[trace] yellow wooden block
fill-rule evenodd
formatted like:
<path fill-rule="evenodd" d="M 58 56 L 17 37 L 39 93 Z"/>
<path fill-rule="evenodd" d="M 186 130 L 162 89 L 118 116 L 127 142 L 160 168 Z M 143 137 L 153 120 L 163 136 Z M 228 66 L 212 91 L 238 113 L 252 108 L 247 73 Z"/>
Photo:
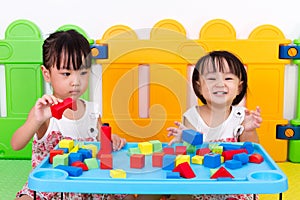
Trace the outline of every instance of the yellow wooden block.
<path fill-rule="evenodd" d="M 126 172 L 124 170 L 120 169 L 113 169 L 115 170 L 110 170 L 110 177 L 113 178 L 126 178 Z"/>
<path fill-rule="evenodd" d="M 86 144 L 88 145 L 83 145 L 82 148 L 89 149 L 92 151 L 92 157 L 95 158 L 98 152 L 98 149 L 96 145 L 90 144 Z"/>
<path fill-rule="evenodd" d="M 202 166 L 203 162 L 204 156 L 202 156 L 196 155 L 192 157 L 192 163 L 195 164 L 201 164 Z"/>
<path fill-rule="evenodd" d="M 190 163 L 190 155 L 180 155 L 176 156 L 175 166 L 177 166 L 182 163 L 187 162 L 188 162 L 189 165 Z"/>
<path fill-rule="evenodd" d="M 153 153 L 153 144 L 149 142 L 140 142 L 139 144 L 138 142 L 138 147 L 139 147 L 141 154 L 143 154 L 148 155 Z"/>
<path fill-rule="evenodd" d="M 211 150 L 212 152 L 218 154 L 222 155 L 223 150 L 223 146 L 213 146 Z"/>
<path fill-rule="evenodd" d="M 79 149 L 79 145 L 78 144 L 68 153 L 76 153 Z"/>
<path fill-rule="evenodd" d="M 74 145 L 74 141 L 72 140 L 66 139 L 62 139 L 59 143 L 59 148 L 68 148 L 69 153 L 72 148 L 73 150 Z"/>

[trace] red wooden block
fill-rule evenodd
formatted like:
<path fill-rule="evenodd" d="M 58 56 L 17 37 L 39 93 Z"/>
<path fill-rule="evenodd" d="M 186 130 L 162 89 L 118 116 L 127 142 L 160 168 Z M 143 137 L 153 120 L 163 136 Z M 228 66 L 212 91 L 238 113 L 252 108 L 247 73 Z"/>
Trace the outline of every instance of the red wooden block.
<path fill-rule="evenodd" d="M 161 152 L 156 152 L 152 154 L 152 166 L 155 167 L 162 167 L 163 159 L 163 157 L 165 153 Z"/>
<path fill-rule="evenodd" d="M 255 153 L 249 156 L 249 162 L 254 163 L 260 164 L 260 163 L 264 161 L 264 159 L 262 155 Z"/>
<path fill-rule="evenodd" d="M 174 148 L 172 147 L 164 147 L 163 150 L 164 153 L 167 154 L 174 155 Z"/>
<path fill-rule="evenodd" d="M 61 119 L 64 111 L 68 108 L 73 110 L 77 110 L 77 106 L 76 101 L 71 98 L 67 98 L 62 102 L 57 104 L 50 107 L 53 118 L 54 117 L 58 119 Z"/>
<path fill-rule="evenodd" d="M 57 155 L 63 155 L 64 153 L 64 151 L 62 150 L 52 149 L 51 151 L 50 149 L 49 163 L 51 163 L 52 165 L 53 161 L 53 157 Z"/>
<path fill-rule="evenodd" d="M 208 148 L 199 148 L 201 149 L 197 149 L 196 154 L 196 155 L 203 156 L 206 154 L 208 154 L 212 151 Z"/>
<path fill-rule="evenodd" d="M 178 155 L 186 155 L 187 149 L 187 147 L 185 146 L 176 146 L 175 149 L 175 154 Z"/>
<path fill-rule="evenodd" d="M 197 176 L 195 174 L 194 172 L 188 163 L 189 162 L 184 162 L 176 166 L 173 170 L 173 172 L 179 172 L 181 177 L 189 179 L 189 178 L 193 178 Z"/>
<path fill-rule="evenodd" d="M 228 160 L 232 160 L 234 155 L 237 154 L 241 153 L 245 153 L 249 154 L 248 153 L 246 149 L 236 149 L 238 150 L 233 150 L 223 151 L 222 156 L 224 157 L 224 161 Z"/>
<path fill-rule="evenodd" d="M 143 154 L 134 154 L 130 156 L 130 167 L 133 168 L 143 168 L 145 165 L 145 155 Z"/>
<path fill-rule="evenodd" d="M 227 170 L 222 166 L 223 167 L 221 167 L 210 177 L 211 179 L 222 178 L 234 178 L 234 176 Z"/>
<path fill-rule="evenodd" d="M 100 151 L 98 152 L 99 156 L 102 154 L 108 154 L 112 153 L 112 148 L 111 131 L 111 127 L 109 126 L 103 126 L 101 127 L 100 140 Z"/>
<path fill-rule="evenodd" d="M 83 171 L 88 171 L 88 168 L 86 164 L 80 161 L 76 161 L 72 163 L 71 166 L 78 167 L 82 168 Z"/>
<path fill-rule="evenodd" d="M 113 159 L 112 154 L 101 154 L 100 159 L 100 168 L 103 169 L 112 169 L 113 167 Z"/>

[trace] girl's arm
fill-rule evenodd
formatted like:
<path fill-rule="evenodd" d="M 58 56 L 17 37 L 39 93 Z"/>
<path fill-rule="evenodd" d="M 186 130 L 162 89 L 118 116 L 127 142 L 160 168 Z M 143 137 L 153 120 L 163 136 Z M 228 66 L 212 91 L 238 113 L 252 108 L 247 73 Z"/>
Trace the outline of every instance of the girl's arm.
<path fill-rule="evenodd" d="M 11 145 L 14 150 L 20 150 L 24 148 L 32 138 L 36 132 L 38 137 L 38 138 L 42 138 L 44 135 L 47 129 L 50 117 L 52 116 L 50 108 L 50 106 L 58 103 L 62 101 L 60 100 L 55 98 L 54 96 L 50 95 L 44 95 L 42 98 L 38 99 L 35 105 L 31 110 L 29 113 L 28 117 L 24 124 L 19 128 L 16 130 L 12 137 L 11 141 Z"/>
<path fill-rule="evenodd" d="M 259 139 L 257 133 L 256 128 L 259 128 L 261 123 L 262 123 L 261 111 L 259 107 L 257 107 L 256 110 L 251 111 L 247 110 L 245 110 L 245 118 L 243 124 L 244 128 L 244 132 L 239 137 L 239 141 L 244 142 L 244 141 L 248 141 L 252 142 L 259 143 Z"/>

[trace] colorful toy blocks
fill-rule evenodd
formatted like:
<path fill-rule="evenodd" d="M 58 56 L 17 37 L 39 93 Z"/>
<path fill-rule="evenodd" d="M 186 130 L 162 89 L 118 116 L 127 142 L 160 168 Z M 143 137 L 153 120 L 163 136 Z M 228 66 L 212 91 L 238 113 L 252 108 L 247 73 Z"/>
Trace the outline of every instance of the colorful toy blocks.
<path fill-rule="evenodd" d="M 166 154 L 165 156 L 164 154 L 163 160 L 163 164 L 162 169 L 165 170 L 172 170 L 176 167 L 175 166 L 176 155 Z"/>
<path fill-rule="evenodd" d="M 164 147 L 163 150 L 164 153 L 167 154 L 174 155 L 175 153 L 174 148 L 172 147 Z"/>
<path fill-rule="evenodd" d="M 203 163 L 203 161 L 204 157 L 202 156 L 196 155 L 192 157 L 192 163 L 194 164 L 198 164 L 202 165 Z"/>
<path fill-rule="evenodd" d="M 139 143 L 138 144 L 138 148 L 139 148 L 141 153 L 147 155 L 149 155 L 153 153 L 153 147 L 152 143 L 148 142 L 141 142 Z"/>
<path fill-rule="evenodd" d="M 196 150 L 196 155 L 203 156 L 206 154 L 212 153 L 210 152 L 212 151 L 208 148 L 201 148 Z"/>
<path fill-rule="evenodd" d="M 148 142 L 151 143 L 153 147 L 153 152 L 161 152 L 162 150 L 162 143 L 158 140 L 152 140 Z"/>
<path fill-rule="evenodd" d="M 192 145 L 201 145 L 203 142 L 203 134 L 200 133 L 192 129 L 187 129 L 182 131 L 182 140 Z"/>
<path fill-rule="evenodd" d="M 70 175 L 68 176 L 72 176 L 76 177 L 82 175 L 83 170 L 81 170 L 83 169 L 79 167 L 67 166 L 63 165 L 59 165 L 54 168 L 56 169 L 60 169 L 65 171 Z"/>
<path fill-rule="evenodd" d="M 110 177 L 113 178 L 126 178 L 126 172 L 122 169 L 113 169 L 115 170 L 110 170 Z"/>
<path fill-rule="evenodd" d="M 113 167 L 113 159 L 112 154 L 101 154 L 100 157 L 100 168 L 103 169 L 112 169 Z"/>
<path fill-rule="evenodd" d="M 99 168 L 98 162 L 96 158 L 87 158 L 89 159 L 85 159 L 84 162 L 87 166 L 89 170 L 91 169 L 95 169 Z"/>
<path fill-rule="evenodd" d="M 145 164 L 145 155 L 143 154 L 134 154 L 130 156 L 130 167 L 133 168 L 144 168 Z"/>
<path fill-rule="evenodd" d="M 74 141 L 69 139 L 61 139 L 63 140 L 59 141 L 58 147 L 61 148 L 67 148 L 69 153 L 73 148 L 74 146 Z"/>
<path fill-rule="evenodd" d="M 206 167 L 211 168 L 216 168 L 220 166 L 221 164 L 221 158 L 220 154 L 209 153 L 209 154 L 204 155 L 203 165 Z"/>
<path fill-rule="evenodd" d="M 238 169 L 242 167 L 242 162 L 237 160 L 229 160 L 225 161 L 225 167 L 231 169 Z"/>
<path fill-rule="evenodd" d="M 127 152 L 127 155 L 132 156 L 130 155 L 137 154 L 141 154 L 140 150 L 137 146 L 136 148 L 129 148 Z"/>
<path fill-rule="evenodd" d="M 222 166 L 217 170 L 216 170 L 210 178 L 212 179 L 223 178 L 234 178 L 234 177 L 227 169 Z"/>
<path fill-rule="evenodd" d="M 53 161 L 53 157 L 57 155 L 63 155 L 64 154 L 64 150 L 62 150 L 52 149 L 51 151 L 50 149 L 49 158 L 49 163 L 51 163 L 52 165 Z"/>
<path fill-rule="evenodd" d="M 248 154 L 247 150 L 245 149 L 239 149 L 235 150 L 223 151 L 222 156 L 223 156 L 225 161 L 230 160 L 232 159 L 235 154 L 244 153 Z"/>
<path fill-rule="evenodd" d="M 162 167 L 163 163 L 163 156 L 166 154 L 162 152 L 155 152 L 154 154 L 153 152 L 152 159 L 152 166 L 155 167 Z"/>
<path fill-rule="evenodd" d="M 196 151 L 196 146 L 190 144 L 186 142 L 183 142 L 183 145 L 187 147 L 186 148 L 187 153 L 192 154 L 194 154 Z"/>
<path fill-rule="evenodd" d="M 241 147 L 242 149 L 246 149 L 248 153 L 248 154 L 252 154 L 254 151 L 254 147 L 252 142 L 244 142 L 242 146 Z"/>
<path fill-rule="evenodd" d="M 80 161 L 76 161 L 74 162 L 73 162 L 71 166 L 75 167 L 79 167 L 82 168 L 83 171 L 88 171 L 88 168 L 86 164 Z"/>
<path fill-rule="evenodd" d="M 67 167 L 68 163 L 68 155 L 66 154 L 62 154 L 64 155 L 57 155 L 53 157 L 53 167 L 55 167 L 59 165 L 66 165 Z"/>
<path fill-rule="evenodd" d="M 262 155 L 255 153 L 249 156 L 249 162 L 254 163 L 260 164 L 261 163 L 265 160 L 264 159 Z"/>
<path fill-rule="evenodd" d="M 182 163 L 175 167 L 172 171 L 175 172 L 179 172 L 181 177 L 189 179 L 192 178 L 196 177 L 195 173 L 194 172 L 190 166 L 189 163 L 185 162 L 183 163 Z"/>
<path fill-rule="evenodd" d="M 177 155 L 176 158 L 175 162 L 175 166 L 177 166 L 182 163 L 184 162 L 188 162 L 186 163 L 190 164 L 190 155 Z"/>
<path fill-rule="evenodd" d="M 186 155 L 187 153 L 187 147 L 185 146 L 176 146 L 175 149 L 175 154 L 178 155 Z"/>
<path fill-rule="evenodd" d="M 92 152 L 92 150 L 90 149 L 80 149 L 76 152 L 79 153 L 81 153 L 83 157 L 83 160 L 87 158 L 92 158 L 93 157 Z"/>
<path fill-rule="evenodd" d="M 244 153 L 238 153 L 240 154 L 236 154 L 233 156 L 233 160 L 236 160 L 241 161 L 241 162 L 243 165 L 249 162 L 249 158 L 248 154 Z"/>
<path fill-rule="evenodd" d="M 72 165 L 73 162 L 80 161 L 82 162 L 84 160 L 82 154 L 80 153 L 70 153 L 69 156 L 68 160 L 70 161 L 68 161 L 69 165 Z"/>
<path fill-rule="evenodd" d="M 71 98 L 65 98 L 63 102 L 56 104 L 50 107 L 53 118 L 54 117 L 58 119 L 61 119 L 64 111 L 68 108 L 73 110 L 77 110 L 77 106 L 76 101 Z"/>
<path fill-rule="evenodd" d="M 111 132 L 111 127 L 106 125 L 102 126 L 101 125 L 100 138 L 100 149 L 97 156 L 100 156 L 102 154 L 108 154 L 112 153 L 112 149 Z"/>
<path fill-rule="evenodd" d="M 166 174 L 166 178 L 169 179 L 179 179 L 180 178 L 180 174 L 181 173 L 177 172 L 168 171 Z"/>

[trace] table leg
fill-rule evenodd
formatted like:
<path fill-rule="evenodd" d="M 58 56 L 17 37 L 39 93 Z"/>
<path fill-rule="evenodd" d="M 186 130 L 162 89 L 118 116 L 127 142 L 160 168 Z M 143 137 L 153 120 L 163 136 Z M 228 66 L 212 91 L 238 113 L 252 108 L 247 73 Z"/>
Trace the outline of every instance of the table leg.
<path fill-rule="evenodd" d="M 256 194 L 253 194 L 253 200 L 256 200 Z"/>
<path fill-rule="evenodd" d="M 34 191 L 34 200 L 36 200 L 36 191 Z"/>
<path fill-rule="evenodd" d="M 282 200 L 282 193 L 280 193 L 279 196 L 279 200 Z"/>
<path fill-rule="evenodd" d="M 61 200 L 63 200 L 63 192 L 61 192 Z"/>

